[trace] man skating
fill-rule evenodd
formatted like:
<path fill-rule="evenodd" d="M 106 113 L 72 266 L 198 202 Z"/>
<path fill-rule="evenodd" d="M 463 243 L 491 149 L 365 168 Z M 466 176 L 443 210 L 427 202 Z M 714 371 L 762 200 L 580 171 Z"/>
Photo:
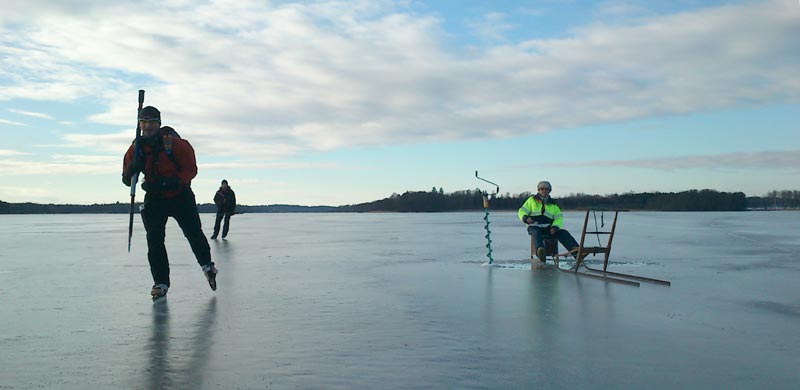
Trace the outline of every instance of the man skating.
<path fill-rule="evenodd" d="M 168 218 L 173 217 L 181 228 L 212 290 L 216 290 L 216 275 L 218 271 L 211 260 L 210 247 L 203 232 L 194 194 L 190 187 L 191 181 L 197 174 L 197 168 L 194 150 L 187 140 L 181 139 L 171 127 L 161 127 L 161 116 L 159 110 L 151 106 L 142 109 L 139 114 L 139 125 L 141 132 L 138 149 L 133 143 L 124 155 L 122 180 L 125 185 L 130 186 L 133 175 L 138 172 L 144 173 L 142 188 L 146 193 L 140 214 L 146 231 L 149 264 L 154 283 L 150 293 L 154 300 L 165 296 L 170 286 L 170 271 L 168 257 L 165 245 L 165 231 Z"/>

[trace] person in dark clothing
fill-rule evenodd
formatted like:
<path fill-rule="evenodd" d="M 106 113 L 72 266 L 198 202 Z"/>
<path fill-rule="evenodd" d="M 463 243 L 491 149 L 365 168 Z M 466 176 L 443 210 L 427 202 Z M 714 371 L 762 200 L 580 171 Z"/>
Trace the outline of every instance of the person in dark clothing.
<path fill-rule="evenodd" d="M 188 141 L 181 139 L 171 127 L 161 127 L 161 116 L 159 110 L 148 105 L 139 112 L 139 125 L 141 132 L 138 149 L 133 143 L 124 154 L 122 180 L 125 185 L 130 186 L 134 173 L 143 172 L 142 190 L 146 191 L 142 208 L 140 213 L 146 233 L 148 251 L 147 255 L 154 284 L 151 290 L 153 300 L 166 296 L 170 283 L 170 269 L 165 243 L 165 231 L 168 218 L 173 217 L 181 228 L 212 290 L 216 290 L 216 278 L 217 270 L 211 258 L 210 247 L 202 229 L 194 193 L 191 189 L 191 180 L 198 174 L 194 150 Z"/>
<path fill-rule="evenodd" d="M 222 238 L 225 239 L 229 231 L 230 221 L 231 216 L 235 214 L 236 202 L 235 192 L 229 187 L 227 180 L 223 179 L 220 187 L 215 194 L 214 199 L 217 209 L 215 224 L 213 234 L 210 239 L 216 239 L 219 233 L 221 221 L 224 219 L 224 225 L 222 231 Z"/>

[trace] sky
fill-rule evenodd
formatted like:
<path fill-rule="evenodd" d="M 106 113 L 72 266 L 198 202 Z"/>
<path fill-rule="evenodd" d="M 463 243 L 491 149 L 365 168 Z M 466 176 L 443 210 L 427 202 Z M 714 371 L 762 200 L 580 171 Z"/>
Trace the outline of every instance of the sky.
<path fill-rule="evenodd" d="M 191 184 L 199 203 L 210 203 L 221 179 L 227 179 L 241 204 L 345 205 L 371 201 L 410 191 L 496 190 L 475 175 L 499 184 L 501 194 L 533 192 L 540 179 L 552 182 L 554 196 L 705 189 L 762 196 L 773 190 L 800 190 L 800 2 L 796 0 L 732 1 L 659 0 L 601 1 L 456 1 L 266 1 L 232 0 L 201 1 L 1 0 L 0 29 L 0 201 L 87 204 L 130 202 L 130 190 L 121 183 L 122 157 L 135 135 L 138 89 L 146 90 L 145 104 L 160 108 L 163 124 L 173 127 L 195 148 L 199 172 Z"/>

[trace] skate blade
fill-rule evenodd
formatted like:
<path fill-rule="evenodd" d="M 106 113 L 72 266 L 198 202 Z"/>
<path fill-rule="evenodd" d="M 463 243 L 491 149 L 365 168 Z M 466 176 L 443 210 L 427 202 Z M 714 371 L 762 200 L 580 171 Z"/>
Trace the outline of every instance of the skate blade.
<path fill-rule="evenodd" d="M 166 295 L 152 296 L 151 295 L 152 300 L 154 303 L 159 301 L 166 300 L 167 295 L 165 294 Z"/>
<path fill-rule="evenodd" d="M 210 287 L 213 291 L 216 291 L 217 287 L 216 280 L 216 273 L 207 273 L 205 276 Z"/>

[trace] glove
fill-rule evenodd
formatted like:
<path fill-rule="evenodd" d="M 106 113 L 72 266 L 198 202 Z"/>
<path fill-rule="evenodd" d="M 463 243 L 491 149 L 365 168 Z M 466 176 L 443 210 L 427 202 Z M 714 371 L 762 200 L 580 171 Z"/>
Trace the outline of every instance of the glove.
<path fill-rule="evenodd" d="M 145 158 L 143 154 L 140 154 L 140 155 L 133 159 L 129 165 L 129 169 L 133 170 L 135 172 L 140 172 L 144 171 L 145 167 Z"/>
<path fill-rule="evenodd" d="M 145 167 L 145 158 L 143 155 L 139 155 L 139 156 L 133 159 L 132 160 L 124 171 L 122 181 L 128 186 L 130 186 L 132 176 L 137 173 L 143 171 Z"/>
<path fill-rule="evenodd" d="M 145 181 L 142 185 L 142 189 L 148 192 L 152 192 L 156 193 L 172 191 L 179 189 L 181 186 L 179 179 L 176 177 L 171 177 L 167 178 L 160 178 L 155 181 Z"/>

